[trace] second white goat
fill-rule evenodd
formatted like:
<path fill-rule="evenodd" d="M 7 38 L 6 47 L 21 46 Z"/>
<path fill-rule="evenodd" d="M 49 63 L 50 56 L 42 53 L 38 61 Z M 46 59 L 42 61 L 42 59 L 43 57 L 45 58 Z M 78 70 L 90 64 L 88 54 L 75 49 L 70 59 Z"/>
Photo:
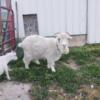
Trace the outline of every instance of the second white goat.
<path fill-rule="evenodd" d="M 17 60 L 16 52 L 12 51 L 2 56 L 0 56 L 0 74 L 1 76 L 4 72 L 5 73 L 8 80 L 10 80 L 11 79 L 9 75 L 9 70 L 8 63 L 13 60 Z"/>

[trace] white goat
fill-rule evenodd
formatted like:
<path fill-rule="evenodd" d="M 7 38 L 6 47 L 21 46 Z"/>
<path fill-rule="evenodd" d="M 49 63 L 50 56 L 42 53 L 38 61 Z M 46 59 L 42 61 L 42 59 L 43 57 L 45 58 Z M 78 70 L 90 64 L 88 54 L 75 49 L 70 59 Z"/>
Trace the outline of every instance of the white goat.
<path fill-rule="evenodd" d="M 54 66 L 56 61 L 60 59 L 61 56 L 64 52 L 69 53 L 68 43 L 68 39 L 72 38 L 71 37 L 68 33 L 57 33 L 56 36 L 56 38 L 47 38 L 42 36 L 36 35 L 32 35 L 27 37 L 22 41 L 24 42 L 19 43 L 19 45 L 18 46 L 23 48 L 24 54 L 23 62 L 24 62 L 26 70 L 27 69 L 29 69 L 30 60 L 31 61 L 33 60 L 34 61 L 38 64 L 40 64 L 39 59 L 45 59 L 47 60 L 48 68 L 51 68 L 52 71 L 55 72 L 55 70 Z"/>
<path fill-rule="evenodd" d="M 17 60 L 16 52 L 12 51 L 2 56 L 0 56 L 0 75 L 1 75 L 5 72 L 7 79 L 10 80 L 11 79 L 9 75 L 9 72 L 8 63 L 13 60 Z"/>

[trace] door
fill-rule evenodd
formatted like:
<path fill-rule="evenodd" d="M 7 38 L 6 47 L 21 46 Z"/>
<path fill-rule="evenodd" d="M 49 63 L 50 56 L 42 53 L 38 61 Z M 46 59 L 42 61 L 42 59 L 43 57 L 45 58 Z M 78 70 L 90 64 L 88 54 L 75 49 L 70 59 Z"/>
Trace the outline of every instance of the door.
<path fill-rule="evenodd" d="M 38 26 L 37 15 L 36 14 L 32 14 L 30 15 L 23 15 L 24 23 L 25 36 L 31 35 L 34 34 L 39 34 L 38 30 Z"/>

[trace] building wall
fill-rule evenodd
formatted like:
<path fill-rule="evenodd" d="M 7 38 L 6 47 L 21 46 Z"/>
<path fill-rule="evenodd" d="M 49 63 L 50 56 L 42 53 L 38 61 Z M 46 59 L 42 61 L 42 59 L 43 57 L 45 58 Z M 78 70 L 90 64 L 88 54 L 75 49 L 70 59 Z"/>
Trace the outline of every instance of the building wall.
<path fill-rule="evenodd" d="M 88 0 L 88 41 L 86 42 L 91 43 L 100 43 L 100 0 Z"/>
<path fill-rule="evenodd" d="M 19 36 L 21 37 L 25 37 L 25 34 L 23 20 L 23 15 L 32 14 L 37 14 L 38 20 L 39 34 L 45 36 L 52 36 L 54 33 L 59 32 L 69 32 L 73 35 L 78 35 L 85 34 L 87 37 L 87 43 L 100 43 L 100 7 L 100 0 L 12 0 L 13 8 L 14 8 L 15 20 L 16 30 L 18 27 L 19 31 Z M 17 28 L 16 21 L 16 16 L 15 1 L 17 1 L 18 5 L 18 21 L 19 23 Z"/>
<path fill-rule="evenodd" d="M 25 35 L 23 21 L 23 15 L 28 14 L 37 14 L 38 19 L 39 33 L 41 35 L 46 36 L 50 36 L 57 32 L 69 32 L 73 35 L 78 34 L 86 34 L 86 0 L 17 0 L 18 6 L 18 19 L 19 23 L 18 27 L 19 29 L 20 37 L 24 37 Z M 15 12 L 15 17 L 16 15 L 16 9 Z M 14 2 L 13 0 L 11 1 Z"/>

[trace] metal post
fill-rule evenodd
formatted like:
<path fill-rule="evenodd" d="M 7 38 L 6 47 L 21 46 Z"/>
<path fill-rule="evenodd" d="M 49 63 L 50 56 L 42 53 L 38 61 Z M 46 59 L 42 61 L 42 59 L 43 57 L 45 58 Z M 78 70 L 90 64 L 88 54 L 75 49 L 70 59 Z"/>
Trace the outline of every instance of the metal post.
<path fill-rule="evenodd" d="M 88 0 L 86 0 L 86 35 L 87 33 L 86 39 L 86 43 L 88 43 Z"/>
<path fill-rule="evenodd" d="M 19 42 L 19 27 L 18 14 L 18 5 L 16 0 L 15 4 L 16 10 L 16 16 L 17 28 L 17 38 Z"/>

